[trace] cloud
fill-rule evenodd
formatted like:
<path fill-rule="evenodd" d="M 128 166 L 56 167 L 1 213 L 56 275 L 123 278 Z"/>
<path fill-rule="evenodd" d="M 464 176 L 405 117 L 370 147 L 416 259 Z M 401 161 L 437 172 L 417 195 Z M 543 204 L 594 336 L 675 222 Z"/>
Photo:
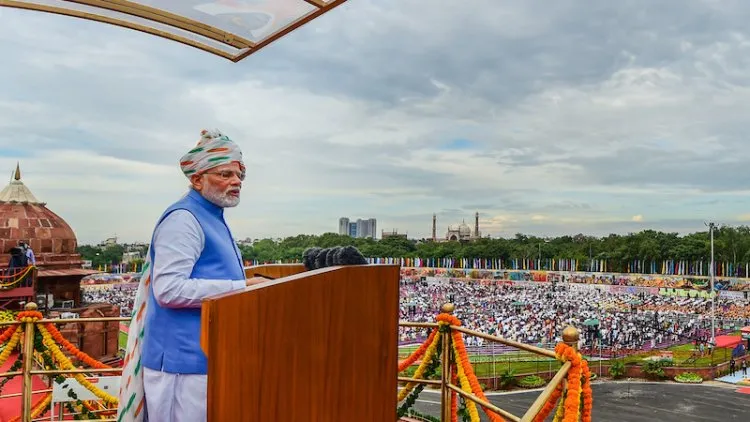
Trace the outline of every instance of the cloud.
<path fill-rule="evenodd" d="M 359 0 L 350 2 L 237 64 L 166 40 L 97 23 L 9 9 L 0 10 L 0 40 L 8 66 L 0 66 L 0 168 L 10 174 L 20 159 L 25 181 L 38 197 L 70 222 L 82 242 L 95 242 L 117 233 L 122 240 L 147 240 L 161 211 L 184 192 L 187 183 L 177 167 L 178 158 L 196 142 L 201 128 L 220 128 L 243 146 L 249 169 L 242 206 L 226 213 L 237 238 L 337 231 L 338 217 L 376 217 L 380 227 L 397 227 L 413 236 L 430 236 L 432 213 L 438 213 L 438 232 L 479 212 L 482 234 L 511 235 L 518 232 L 541 235 L 623 232 L 650 228 L 684 232 L 704 229 L 702 220 L 740 223 L 750 204 L 746 111 L 750 105 L 750 5 L 740 2 L 690 1 L 654 3 L 646 0 L 595 4 L 573 0 L 553 2 L 472 0 L 470 4 L 439 0 L 426 10 L 421 0 Z M 634 217 L 648 215 L 648 223 Z"/>
<path fill-rule="evenodd" d="M 640 215 L 635 215 L 630 219 L 634 222 L 643 222 L 644 220 L 643 216 L 639 214 Z"/>

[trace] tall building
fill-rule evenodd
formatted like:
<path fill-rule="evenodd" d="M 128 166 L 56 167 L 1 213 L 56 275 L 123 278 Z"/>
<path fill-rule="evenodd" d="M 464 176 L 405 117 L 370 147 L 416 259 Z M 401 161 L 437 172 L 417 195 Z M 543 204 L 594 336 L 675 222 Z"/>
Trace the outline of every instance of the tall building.
<path fill-rule="evenodd" d="M 359 238 L 368 238 L 377 239 L 377 224 L 376 219 L 372 218 L 366 219 L 358 219 L 354 222 L 347 217 L 343 217 L 339 219 L 339 234 Z"/>
<path fill-rule="evenodd" d="M 343 217 L 339 219 L 339 234 L 342 235 L 349 235 L 350 233 L 350 227 L 349 218 L 345 217 Z"/>

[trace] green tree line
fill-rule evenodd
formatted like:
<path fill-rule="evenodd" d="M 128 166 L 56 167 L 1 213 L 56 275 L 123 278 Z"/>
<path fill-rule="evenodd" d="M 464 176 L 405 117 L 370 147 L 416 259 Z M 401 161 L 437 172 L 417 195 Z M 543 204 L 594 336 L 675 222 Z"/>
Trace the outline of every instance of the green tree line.
<path fill-rule="evenodd" d="M 259 261 L 263 262 L 300 260 L 304 249 L 311 247 L 356 246 L 366 257 L 423 258 L 436 258 L 501 259 L 507 262 L 513 259 L 523 260 L 574 259 L 581 262 L 592 260 L 606 260 L 610 271 L 626 271 L 627 264 L 635 260 L 642 260 L 646 262 L 670 260 L 699 261 L 708 262 L 710 258 L 710 240 L 708 231 L 692 233 L 684 236 L 652 230 L 645 230 L 640 232 L 623 235 L 613 234 L 603 237 L 589 236 L 582 234 L 546 238 L 517 234 L 512 238 L 485 238 L 470 242 L 437 242 L 391 237 L 380 240 L 354 238 L 333 233 L 318 235 L 296 235 L 279 240 L 269 239 L 258 240 L 253 245 L 240 245 L 243 258 L 247 261 Z M 714 233 L 715 259 L 717 263 L 723 262 L 743 266 L 750 261 L 750 226 L 718 227 Z M 119 263 L 124 249 L 120 246 L 101 247 L 84 245 L 78 248 L 84 259 L 92 260 L 95 267 L 99 263 Z"/>

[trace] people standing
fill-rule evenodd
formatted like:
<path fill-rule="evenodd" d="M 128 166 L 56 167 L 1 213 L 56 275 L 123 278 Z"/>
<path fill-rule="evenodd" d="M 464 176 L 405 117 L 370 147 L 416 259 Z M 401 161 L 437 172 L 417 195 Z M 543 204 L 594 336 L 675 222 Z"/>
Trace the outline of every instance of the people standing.
<path fill-rule="evenodd" d="M 127 351 L 129 360 L 124 368 L 118 421 L 143 421 L 144 404 L 148 420 L 162 422 L 201 422 L 207 420 L 207 359 L 200 346 L 201 301 L 208 297 L 237 290 L 266 281 L 263 277 L 246 280 L 240 251 L 224 219 L 224 209 L 238 206 L 245 169 L 240 148 L 232 140 L 218 132 L 203 131 L 199 143 L 180 159 L 181 169 L 190 182 L 188 193 L 166 210 L 158 221 L 153 233 L 150 249 L 134 310 L 135 316 L 130 328 Z M 143 334 L 142 345 L 137 342 L 138 332 Z M 137 372 L 142 363 L 143 371 Z"/>

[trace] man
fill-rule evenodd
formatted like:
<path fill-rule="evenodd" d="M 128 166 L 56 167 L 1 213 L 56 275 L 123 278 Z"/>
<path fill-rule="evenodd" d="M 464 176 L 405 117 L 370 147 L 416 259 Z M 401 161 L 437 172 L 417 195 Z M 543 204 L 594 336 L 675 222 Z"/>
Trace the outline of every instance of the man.
<path fill-rule="evenodd" d="M 36 266 L 36 262 L 34 253 L 29 244 L 23 241 L 19 241 L 19 246 L 25 251 L 25 255 L 27 259 L 27 264 Z"/>
<path fill-rule="evenodd" d="M 164 212 L 154 230 L 148 257 L 134 307 L 121 386 L 118 421 L 189 422 L 206 420 L 207 359 L 200 347 L 201 301 L 210 296 L 243 289 L 247 286 L 264 282 L 263 278 L 245 279 L 241 255 L 223 216 L 223 209 L 238 206 L 245 169 L 239 147 L 227 137 L 217 132 L 203 131 L 200 142 L 180 159 L 180 167 L 190 182 L 189 192 Z"/>

